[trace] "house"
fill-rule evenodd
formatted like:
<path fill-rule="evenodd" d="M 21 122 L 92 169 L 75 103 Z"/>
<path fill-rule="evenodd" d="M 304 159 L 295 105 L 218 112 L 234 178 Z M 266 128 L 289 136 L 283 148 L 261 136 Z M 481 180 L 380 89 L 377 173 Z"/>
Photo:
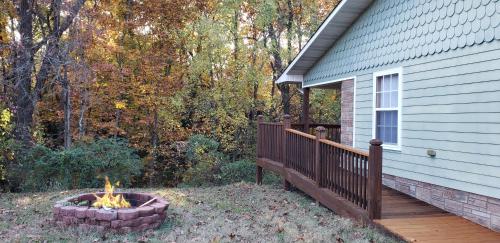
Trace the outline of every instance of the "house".
<path fill-rule="evenodd" d="M 383 181 L 384 185 L 496 231 L 500 231 L 500 0 L 343 0 L 328 17 L 280 77 L 278 82 L 302 86 L 306 102 L 310 89 L 336 88 L 341 90 L 341 143 L 363 150 L 367 150 L 371 139 L 376 138 L 383 142 Z M 303 122 L 308 126 L 312 122 L 307 119 Z"/>

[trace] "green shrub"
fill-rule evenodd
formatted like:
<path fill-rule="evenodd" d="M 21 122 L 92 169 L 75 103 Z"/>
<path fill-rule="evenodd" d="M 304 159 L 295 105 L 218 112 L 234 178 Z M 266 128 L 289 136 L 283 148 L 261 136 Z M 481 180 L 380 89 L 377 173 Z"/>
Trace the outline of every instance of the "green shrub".
<path fill-rule="evenodd" d="M 6 186 L 7 182 L 7 168 L 13 156 L 13 150 L 12 152 L 13 144 L 13 140 L 9 137 L 13 127 L 11 124 L 12 118 L 12 114 L 9 109 L 4 108 L 0 102 L 0 192 L 4 190 Z"/>
<path fill-rule="evenodd" d="M 223 165 L 220 170 L 220 183 L 224 184 L 228 184 L 245 181 L 246 182 L 256 182 L 256 164 L 254 160 L 250 160 L 246 159 L 247 160 L 240 160 L 232 163 L 228 163 Z M 279 183 L 280 179 L 277 175 L 266 171 L 263 176 L 263 184 L 275 184 Z"/>
<path fill-rule="evenodd" d="M 249 182 L 255 182 L 256 166 L 254 161 L 246 160 L 241 160 L 231 163 L 224 164 L 221 168 L 220 177 L 220 182 L 224 184 L 228 184 L 242 181 Z"/>
<path fill-rule="evenodd" d="M 220 144 L 215 140 L 202 135 L 194 135 L 189 138 L 186 154 L 186 159 L 188 164 L 188 168 L 183 174 L 183 183 L 177 186 L 208 186 L 234 183 L 243 181 L 248 182 L 255 182 L 256 167 L 254 159 L 244 159 L 233 162 L 229 162 L 228 155 L 224 155 L 220 150 Z M 279 177 L 272 173 L 264 173 L 263 182 L 269 184 L 279 183 Z"/>
<path fill-rule="evenodd" d="M 188 164 L 188 168 L 183 176 L 183 182 L 188 185 L 198 186 L 215 184 L 218 178 L 217 173 L 223 161 L 226 159 L 224 154 L 219 151 L 219 143 L 216 141 L 203 135 L 192 135 L 188 141 L 188 147 L 186 153 L 186 157 Z"/>
<path fill-rule="evenodd" d="M 142 165 L 134 149 L 130 148 L 125 141 L 112 139 L 104 139 L 89 143 L 76 144 L 73 148 L 65 150 L 52 150 L 46 147 L 40 145 L 36 146 L 20 156 L 18 159 L 19 165 L 16 169 L 11 171 L 18 177 L 25 179 L 19 183 L 22 190 L 27 191 L 42 191 L 56 189 L 68 189 L 96 187 L 103 187 L 103 177 L 107 175 L 113 181 L 120 181 L 121 185 L 125 187 L 130 186 L 134 176 L 140 175 Z"/>

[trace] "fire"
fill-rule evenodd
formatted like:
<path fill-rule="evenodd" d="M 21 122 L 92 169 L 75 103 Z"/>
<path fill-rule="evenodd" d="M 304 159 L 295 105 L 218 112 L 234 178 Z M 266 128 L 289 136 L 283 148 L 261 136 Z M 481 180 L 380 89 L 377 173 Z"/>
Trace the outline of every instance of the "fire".
<path fill-rule="evenodd" d="M 100 208 L 129 208 L 131 207 L 130 203 L 123 198 L 122 195 L 113 195 L 114 187 L 110 182 L 108 177 L 106 175 L 105 180 L 105 194 L 101 197 L 100 197 L 95 194 L 92 194 L 96 197 L 96 201 L 92 204 L 93 207 Z M 115 185 L 119 186 L 119 181 Z"/>

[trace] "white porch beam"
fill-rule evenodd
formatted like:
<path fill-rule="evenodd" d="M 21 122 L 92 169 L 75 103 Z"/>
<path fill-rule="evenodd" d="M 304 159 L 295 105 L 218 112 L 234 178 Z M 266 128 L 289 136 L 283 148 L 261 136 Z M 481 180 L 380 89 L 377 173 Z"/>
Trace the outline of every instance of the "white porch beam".
<path fill-rule="evenodd" d="M 285 73 L 280 76 L 280 77 L 276 82 L 276 84 L 285 83 L 302 83 L 303 81 L 303 75 L 289 75 Z"/>

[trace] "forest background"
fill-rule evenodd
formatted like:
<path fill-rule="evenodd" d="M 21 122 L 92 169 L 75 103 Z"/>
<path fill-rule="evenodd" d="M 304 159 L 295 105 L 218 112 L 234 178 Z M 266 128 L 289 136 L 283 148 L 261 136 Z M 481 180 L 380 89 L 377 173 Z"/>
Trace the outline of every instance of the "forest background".
<path fill-rule="evenodd" d="M 339 1 L 316 0 L 119 0 L 0 0 L 0 191 L 32 191 L 100 187 L 104 176 L 109 175 L 112 180 L 120 180 L 124 186 L 176 186 L 180 184 L 209 185 L 251 179 L 254 172 L 256 121 L 258 114 L 271 121 L 279 121 L 284 114 L 290 114 L 295 122 L 300 120 L 302 94 L 299 85 L 275 85 L 276 80 Z M 332 90 L 313 90 L 311 97 L 311 120 L 316 122 L 337 123 L 339 118 L 339 94 Z"/>

